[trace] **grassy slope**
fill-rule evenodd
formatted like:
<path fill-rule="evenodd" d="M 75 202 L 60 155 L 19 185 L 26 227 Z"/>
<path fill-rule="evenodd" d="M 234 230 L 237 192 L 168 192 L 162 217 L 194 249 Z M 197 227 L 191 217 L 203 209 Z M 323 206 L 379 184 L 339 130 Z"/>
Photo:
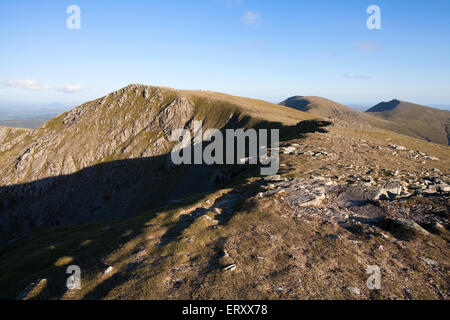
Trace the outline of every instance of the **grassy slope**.
<path fill-rule="evenodd" d="M 179 215 L 200 207 L 207 207 L 224 194 L 242 187 L 238 185 L 209 194 L 194 197 L 177 206 L 150 211 L 134 218 L 117 222 L 48 229 L 10 247 L 0 249 L 0 298 L 13 298 L 30 283 L 40 278 L 48 278 L 48 284 L 30 298 L 58 299 L 139 298 L 159 299 L 164 298 L 283 298 L 283 293 L 274 291 L 272 284 L 287 285 L 293 281 L 289 271 L 298 267 L 297 275 L 302 282 L 294 296 L 301 298 L 351 298 L 347 292 L 334 289 L 356 282 L 364 282 L 367 276 L 362 268 L 372 262 L 372 248 L 355 247 L 354 243 L 346 239 L 338 246 L 324 235 L 340 232 L 334 226 L 316 221 L 294 223 L 282 217 L 285 211 L 275 202 L 257 204 L 253 203 L 242 203 L 239 209 L 227 224 L 214 229 L 208 219 L 199 219 L 187 228 L 173 241 L 161 246 L 160 239 L 171 228 L 177 224 Z M 266 102 L 213 93 L 182 91 L 198 102 L 197 114 L 221 115 L 214 106 L 223 104 L 237 106 L 246 113 L 270 120 L 281 119 L 288 124 L 312 117 L 301 112 L 273 105 Z M 388 144 L 388 137 L 394 143 L 444 159 L 448 158 L 449 149 L 445 146 L 439 146 L 416 139 L 381 130 L 336 128 L 332 131 L 344 136 L 361 138 L 384 145 Z M 82 270 L 82 290 L 65 294 L 66 269 L 69 264 L 79 265 Z M 219 266 L 228 263 L 217 256 L 225 246 L 239 267 L 237 273 L 223 273 Z M 379 259 L 391 259 L 389 254 L 396 251 L 395 244 L 381 238 L 372 245 L 383 245 L 386 249 L 385 253 L 377 253 Z M 395 274 L 389 274 L 386 282 L 391 292 L 401 295 L 402 285 Z M 136 269 L 130 268 L 130 263 L 139 259 L 140 250 L 145 250 L 146 261 Z M 414 252 L 409 250 L 399 250 L 398 255 L 407 259 L 414 259 Z M 429 257 L 434 258 L 441 253 L 433 246 L 429 246 Z M 45 124 L 46 128 L 58 129 L 59 120 Z M 272 233 L 283 242 L 276 244 L 267 237 Z M 267 261 L 255 262 L 253 256 L 272 257 Z M 109 266 L 115 267 L 111 274 L 104 276 L 103 272 Z M 414 269 L 419 274 L 426 273 L 422 265 Z M 290 257 L 292 253 L 299 257 L 294 264 Z M 305 163 L 305 169 L 311 169 L 314 163 Z M 183 283 L 177 288 L 177 278 L 183 279 Z M 302 173 L 297 164 L 291 168 Z M 418 240 L 418 245 L 425 246 L 425 241 Z M 420 297 L 429 297 L 429 293 L 423 292 Z M 438 237 L 432 239 L 442 245 Z M 207 216 L 214 217 L 214 213 L 209 212 Z M 219 121 L 213 117 L 211 123 Z M 395 158 L 390 165 L 395 166 Z"/>
<path fill-rule="evenodd" d="M 0 161 L 12 155 L 15 155 L 18 150 L 28 144 L 32 140 L 31 135 L 33 131 L 29 129 L 4 127 L 0 126 Z"/>
<path fill-rule="evenodd" d="M 450 144 L 450 135 L 445 129 L 450 127 L 450 111 L 442 110 L 423 106 L 407 102 L 399 101 L 396 104 L 393 108 L 390 107 L 384 110 L 383 106 L 392 103 L 392 101 L 388 103 L 381 103 L 366 112 L 367 114 L 400 124 L 408 128 L 422 138 L 438 143 L 445 144 Z"/>
<path fill-rule="evenodd" d="M 78 169 L 102 162 L 135 157 L 143 152 L 149 145 L 149 140 L 156 140 L 160 137 L 158 132 L 149 132 L 145 127 L 142 132 L 132 135 L 130 139 L 116 146 L 112 154 L 105 154 L 103 158 L 96 159 L 90 163 L 86 163 L 81 159 L 77 159 L 77 154 L 84 154 L 100 148 L 105 142 L 104 137 L 117 127 L 117 123 L 121 123 L 123 130 L 133 126 L 136 119 L 140 119 L 147 114 L 158 114 L 156 109 L 169 104 L 176 98 L 185 97 L 194 102 L 195 118 L 199 120 L 204 120 L 204 128 L 222 128 L 231 116 L 237 116 L 240 120 L 247 116 L 252 120 L 248 125 L 252 126 L 261 121 L 278 121 L 288 126 L 314 117 L 309 114 L 263 101 L 233 96 L 220 93 L 197 91 L 187 91 L 168 88 L 135 85 L 131 85 L 117 91 L 118 95 L 110 95 L 86 103 L 74 109 L 83 112 L 74 127 L 63 124 L 63 120 L 69 112 L 64 113 L 46 122 L 36 129 L 27 131 L 29 134 L 27 139 L 16 144 L 7 151 L 0 152 L 0 168 L 4 169 L 4 175 L 13 175 L 12 165 L 24 150 L 42 137 L 47 137 L 46 142 L 38 146 L 36 153 L 42 148 L 50 149 L 50 155 L 57 156 L 71 154 Z M 163 99 L 160 106 L 151 105 L 140 95 L 136 96 L 134 92 L 138 87 L 138 91 L 146 88 L 155 94 L 159 92 Z M 113 104 L 123 94 L 128 95 L 128 100 L 121 107 Z M 45 173 L 39 174 L 21 182 L 25 182 L 46 177 Z M 55 136 L 61 137 L 61 141 L 57 147 L 51 145 Z M 105 99 L 103 107 L 98 108 L 99 103 Z M 79 132 L 89 132 L 91 136 L 84 135 Z M 9 133 L 8 141 L 12 141 L 12 134 Z M 131 152 L 119 152 L 124 149 L 131 150 Z M 12 130 L 17 133 L 23 130 Z M 153 118 L 149 118 L 150 124 Z M 58 162 L 60 158 L 55 158 Z"/>
<path fill-rule="evenodd" d="M 146 212 L 138 217 L 117 222 L 51 229 L 35 235 L 29 239 L 0 250 L 0 298 L 13 298 L 30 283 L 40 278 L 48 279 L 47 284 L 32 294 L 29 298 L 48 299 L 196 299 L 274 299 L 285 298 L 344 299 L 355 298 L 342 288 L 350 285 L 363 284 L 367 278 L 364 267 L 381 261 L 391 261 L 394 252 L 403 263 L 393 262 L 383 277 L 383 291 L 374 293 L 373 298 L 401 297 L 404 285 L 414 285 L 416 298 L 435 298 L 430 290 L 416 283 L 428 270 L 415 249 L 425 250 L 429 258 L 438 260 L 445 253 L 438 248 L 448 245 L 441 237 L 411 240 L 408 248 L 400 249 L 396 243 L 378 236 L 367 245 L 365 238 L 357 239 L 361 244 L 356 244 L 350 235 L 335 225 L 314 219 L 307 221 L 292 221 L 283 216 L 287 211 L 275 201 L 243 201 L 228 223 L 213 229 L 214 223 L 203 216 L 186 228 L 171 242 L 161 245 L 160 241 L 167 231 L 177 225 L 179 216 L 198 208 L 206 208 L 217 199 L 231 191 L 251 194 L 256 191 L 249 185 L 253 178 L 241 177 L 240 181 L 214 193 L 196 196 L 176 206 Z M 421 140 L 394 134 L 392 142 L 405 144 L 408 148 L 423 150 L 434 156 L 448 156 L 449 147 L 429 144 Z M 362 138 L 384 145 L 389 134 L 368 130 L 355 131 L 347 129 L 335 128 L 330 133 Z M 82 290 L 65 293 L 66 267 L 73 263 L 82 268 Z M 286 171 L 298 170 L 296 175 L 302 175 L 302 164 L 307 171 L 322 166 L 316 161 L 312 163 L 301 162 L 293 164 L 282 158 Z M 221 268 L 231 262 L 238 264 L 238 270 L 231 273 L 223 272 Z M 276 290 L 278 286 L 296 288 L 288 296 Z M 341 234 L 345 239 L 338 243 L 328 238 L 326 234 Z M 225 248 L 234 260 L 227 261 L 219 256 Z M 415 273 L 407 275 L 401 270 L 406 267 L 413 269 Z M 446 288 L 445 279 L 439 278 L 437 284 L 442 288 Z M 102 275 L 108 266 L 115 267 L 109 275 Z M 439 163 L 439 169 L 446 170 L 446 163 Z M 387 166 L 397 167 L 393 158 Z M 355 153 L 347 160 L 354 164 Z M 214 218 L 215 212 L 209 212 L 205 215 Z M 380 245 L 386 249 L 374 252 Z M 142 250 L 145 250 L 144 259 L 140 260 Z M 278 240 L 271 239 L 268 235 L 274 235 Z M 137 268 L 132 267 L 137 261 Z"/>
<path fill-rule="evenodd" d="M 393 131 L 405 135 L 417 138 L 422 138 L 422 137 L 406 126 L 401 123 L 394 122 L 372 116 L 369 114 L 360 112 L 330 100 L 320 97 L 293 97 L 279 103 L 314 115 L 319 117 L 339 119 L 348 122 L 372 126 L 373 127 Z"/>
<path fill-rule="evenodd" d="M 4 271 L 0 280 L 2 289 L 0 298 L 14 297 L 17 290 L 25 284 L 33 281 L 36 276 L 43 275 L 50 278 L 55 277 L 65 278 L 65 272 L 59 273 L 66 263 L 85 265 L 93 264 L 98 268 L 98 257 L 115 249 L 115 245 L 123 242 L 121 234 L 126 232 L 135 223 L 142 227 L 143 219 L 147 221 L 149 214 L 145 214 L 141 217 L 116 223 L 120 234 L 112 232 L 101 232 L 103 225 L 89 225 L 52 229 L 46 232 L 41 233 L 10 248 L 3 248 L 0 252 L 0 269 Z M 195 103 L 195 114 L 197 119 L 205 120 L 205 127 L 221 127 L 231 115 L 238 114 L 240 118 L 248 116 L 252 118 L 249 125 L 255 125 L 261 121 L 272 121 L 276 119 L 284 124 L 295 124 L 302 120 L 313 119 L 311 115 L 305 113 L 258 100 L 244 98 L 218 93 L 194 91 L 183 91 L 167 88 L 159 88 L 167 103 L 178 96 L 185 96 Z M 21 151 L 32 142 L 31 132 L 34 138 L 49 134 L 61 135 L 70 140 L 75 140 L 76 136 L 70 135 L 62 121 L 69 112 L 66 112 L 48 121 L 35 130 L 2 128 L 6 133 L 2 142 L 10 142 L 22 135 L 26 135 L 25 139 L 11 148 L 0 153 L 0 161 L 14 160 Z M 116 117 L 120 118 L 144 110 L 143 100 L 139 97 L 134 100 L 133 104 L 119 110 L 114 115 L 105 110 L 99 110 L 101 121 L 106 116 Z M 94 117 L 80 123 L 77 132 L 89 129 Z M 77 108 L 92 108 L 102 99 L 98 99 L 86 103 Z M 168 222 L 157 222 L 158 228 L 163 228 Z M 107 161 L 117 159 L 115 155 L 109 155 Z M 165 218 L 170 221 L 170 214 Z M 123 89 L 128 90 L 131 86 Z"/>
<path fill-rule="evenodd" d="M 222 101 L 235 106 L 244 114 L 254 118 L 269 121 L 277 121 L 287 125 L 294 125 L 300 121 L 314 118 L 314 117 L 304 112 L 299 111 L 286 107 L 270 103 L 265 101 L 236 96 L 232 96 L 227 94 L 208 91 L 199 91 L 181 90 L 182 93 L 191 98 L 207 98 L 213 107 L 215 101 Z"/>

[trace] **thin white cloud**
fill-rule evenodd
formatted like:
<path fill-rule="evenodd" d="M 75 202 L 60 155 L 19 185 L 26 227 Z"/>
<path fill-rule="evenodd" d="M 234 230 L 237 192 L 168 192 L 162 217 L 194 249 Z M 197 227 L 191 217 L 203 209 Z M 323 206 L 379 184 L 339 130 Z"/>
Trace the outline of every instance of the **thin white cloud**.
<path fill-rule="evenodd" d="M 71 93 L 79 91 L 84 89 L 84 85 L 78 84 L 70 84 L 59 86 L 53 86 L 41 83 L 35 80 L 29 79 L 23 80 L 7 80 L 3 82 L 3 87 L 10 87 L 21 88 L 30 90 L 45 91 L 56 91 L 66 93 Z"/>
<path fill-rule="evenodd" d="M 343 76 L 345 79 L 349 79 L 364 80 L 368 80 L 372 78 L 369 76 L 361 75 L 355 74 L 357 75 L 351 75 L 347 73 L 344 73 Z"/>
<path fill-rule="evenodd" d="M 72 93 L 70 92 L 75 92 L 83 90 L 85 87 L 84 85 L 78 84 L 69 84 L 59 87 L 56 88 L 57 91 L 67 92 Z"/>
<path fill-rule="evenodd" d="M 258 12 L 248 11 L 247 11 L 243 18 L 243 23 L 248 26 L 251 25 L 259 24 L 262 20 L 260 15 Z"/>
<path fill-rule="evenodd" d="M 379 45 L 365 42 L 359 42 L 361 43 L 356 43 L 354 44 L 357 49 L 361 51 L 368 52 L 374 52 L 379 50 L 380 48 L 380 46 Z"/>

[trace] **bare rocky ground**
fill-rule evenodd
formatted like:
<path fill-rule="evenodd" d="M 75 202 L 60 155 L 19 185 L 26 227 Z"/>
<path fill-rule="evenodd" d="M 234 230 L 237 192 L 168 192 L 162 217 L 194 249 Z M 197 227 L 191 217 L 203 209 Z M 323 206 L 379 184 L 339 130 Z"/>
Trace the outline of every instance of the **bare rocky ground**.
<path fill-rule="evenodd" d="M 170 206 L 148 211 L 139 216 L 122 220 L 50 229 L 0 249 L 0 298 L 39 299 L 403 299 L 448 299 L 450 292 L 449 272 L 450 152 L 449 147 L 426 142 L 361 125 L 330 120 L 334 123 L 324 132 L 309 133 L 301 138 L 284 141 L 280 147 L 281 158 L 279 175 L 268 177 L 257 176 L 251 167 L 216 191 L 175 199 Z M 68 291 L 66 287 L 67 267 L 74 264 L 82 269 L 82 289 Z M 381 288 L 372 290 L 367 285 L 369 266 L 377 266 L 381 272 Z"/>
<path fill-rule="evenodd" d="M 140 85 L 131 85 L 77 107 L 50 120 L 35 130 L 4 128 L 0 127 L 0 219 L 0 243 L 13 242 L 31 233 L 51 227 L 127 218 L 138 215 L 144 211 L 164 205 L 182 194 L 204 192 L 215 188 L 214 169 L 210 166 L 184 168 L 176 167 L 170 161 L 169 152 L 175 144 L 170 138 L 173 130 L 180 128 L 193 130 L 194 119 L 203 121 L 203 128 L 244 128 L 277 115 L 276 119 L 290 125 L 311 118 L 308 114 L 266 102 L 216 93 L 195 92 Z M 252 113 L 259 115 L 260 119 L 252 119 Z"/>
<path fill-rule="evenodd" d="M 331 127 L 328 134 L 311 134 L 304 140 L 292 140 L 281 146 L 281 175 L 260 178 L 252 177 L 204 197 L 193 204 L 144 216 L 132 223 L 107 226 L 103 236 L 92 241 L 120 235 L 116 248 L 102 255 L 101 261 L 94 261 L 84 278 L 86 285 L 82 290 L 65 291 L 60 284 L 57 289 L 31 290 L 28 298 L 97 299 L 407 299 L 449 299 L 449 218 L 448 159 L 435 159 L 419 151 L 395 147 L 391 141 L 377 144 L 339 134 L 339 127 Z M 378 266 L 381 271 L 381 290 L 370 290 L 367 286 L 368 266 Z M 39 275 L 45 282 L 59 278 L 46 272 Z M 79 253 L 72 254 L 68 253 L 77 263 L 83 261 Z M 82 232 L 84 239 L 94 236 Z M 42 286 L 43 280 L 35 281 L 37 286 Z"/>

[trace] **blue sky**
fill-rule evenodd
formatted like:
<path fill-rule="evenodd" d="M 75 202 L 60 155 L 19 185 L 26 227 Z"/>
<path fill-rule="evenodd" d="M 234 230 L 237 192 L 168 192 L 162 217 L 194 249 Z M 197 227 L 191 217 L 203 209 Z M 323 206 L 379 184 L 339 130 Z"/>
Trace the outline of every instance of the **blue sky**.
<path fill-rule="evenodd" d="M 394 98 L 433 106 L 450 104 L 450 0 L 418 1 L 390 0 L 296 1 L 230 0 L 168 0 L 162 1 L 144 0 L 110 1 L 91 0 L 53 1 L 0 1 L 0 105 L 34 105 L 56 103 L 75 105 L 101 96 L 131 83 L 140 83 L 186 89 L 212 90 L 278 102 L 291 95 L 319 95 L 347 104 L 371 104 Z M 370 30 L 366 27 L 367 7 L 374 4 L 381 8 L 381 30 Z M 81 8 L 81 30 L 70 30 L 66 27 L 67 9 L 72 4 Z"/>

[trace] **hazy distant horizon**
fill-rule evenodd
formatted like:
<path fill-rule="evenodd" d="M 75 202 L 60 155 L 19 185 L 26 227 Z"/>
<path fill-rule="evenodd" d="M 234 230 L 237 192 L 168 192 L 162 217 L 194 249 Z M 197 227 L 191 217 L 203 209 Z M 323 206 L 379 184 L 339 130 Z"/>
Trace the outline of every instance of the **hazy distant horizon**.
<path fill-rule="evenodd" d="M 9 120 L 14 120 L 35 118 L 36 115 L 49 114 L 54 114 L 56 115 L 63 112 L 68 111 L 84 103 L 102 97 L 100 96 L 88 100 L 71 103 L 66 103 L 50 102 L 42 104 L 32 104 L 28 102 L 22 102 L 18 101 L 12 102 L 8 102 L 0 101 L 0 121 Z M 377 102 L 370 103 L 364 102 L 363 103 L 357 102 L 348 102 L 330 99 L 329 97 L 325 96 L 323 97 L 334 101 L 351 108 L 362 112 L 366 111 L 377 104 L 383 101 L 389 101 L 393 99 L 385 100 L 381 100 Z M 407 101 L 409 102 L 438 109 L 450 111 L 450 104 L 426 104 L 413 101 Z M 289 97 L 288 96 L 279 99 L 279 101 L 275 100 L 266 100 L 261 98 L 248 96 L 248 97 L 267 101 L 272 103 L 277 104 Z"/>
<path fill-rule="evenodd" d="M 0 101 L 16 101 L 17 97 L 28 104 L 44 105 L 49 101 L 73 106 L 94 99 L 132 83 L 139 83 L 183 89 L 202 89 L 279 102 L 294 94 L 321 96 L 345 104 L 357 105 L 364 101 L 377 103 L 395 98 L 419 104 L 435 106 L 450 105 L 450 32 L 448 26 L 450 2 L 442 0 L 430 1 L 419 0 L 409 1 L 407 6 L 402 2 L 382 0 L 377 2 L 381 12 L 381 25 L 379 29 L 368 29 L 368 1 L 283 1 L 229 0 L 188 2 L 179 0 L 167 1 L 76 1 L 81 13 L 79 28 L 67 28 L 67 6 L 56 0 L 41 1 L 0 1 L 2 39 L 7 43 L 0 52 Z"/>
<path fill-rule="evenodd" d="M 31 105 L 27 103 L 22 103 L 18 102 L 10 103 L 0 102 L 0 126 L 22 127 L 27 128 L 34 128 L 48 120 L 62 113 L 70 110 L 87 101 L 83 101 L 83 102 L 71 104 L 57 103 L 54 102 L 41 105 Z M 370 103 L 347 103 L 339 101 L 335 101 L 363 113 L 381 101 L 372 104 Z M 421 104 L 430 107 L 450 111 L 450 105 L 441 105 Z M 288 97 L 275 101 L 268 101 L 276 104 L 282 101 Z"/>

